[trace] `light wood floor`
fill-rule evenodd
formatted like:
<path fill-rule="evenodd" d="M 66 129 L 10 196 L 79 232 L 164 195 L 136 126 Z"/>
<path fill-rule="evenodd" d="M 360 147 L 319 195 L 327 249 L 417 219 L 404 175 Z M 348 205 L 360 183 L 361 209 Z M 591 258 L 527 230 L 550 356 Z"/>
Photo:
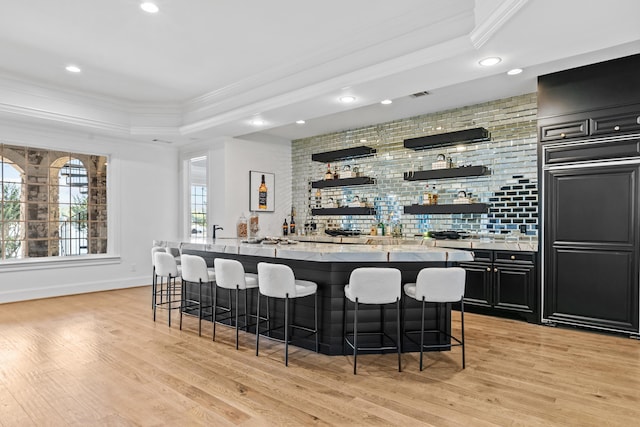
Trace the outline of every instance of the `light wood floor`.
<path fill-rule="evenodd" d="M 351 357 L 321 355 L 293 347 L 288 368 L 283 365 L 283 345 L 264 340 L 260 357 L 255 356 L 253 335 L 241 335 L 241 350 L 235 351 L 231 329 L 221 326 L 215 343 L 211 341 L 210 322 L 205 322 L 207 336 L 197 337 L 197 320 L 186 317 L 184 331 L 166 325 L 166 311 L 153 323 L 151 313 L 149 287 L 0 305 L 0 426 L 81 426 L 245 425 L 318 425 L 551 426 L 637 426 L 640 421 L 640 342 L 623 337 L 608 336 L 582 331 L 547 327 L 471 314 L 466 316 L 467 368 L 461 371 L 459 348 L 447 353 L 428 354 L 425 372 L 419 372 L 417 354 L 403 355 L 404 372 L 398 374 L 395 355 L 372 355 L 359 358 L 359 374 L 353 377 Z"/>

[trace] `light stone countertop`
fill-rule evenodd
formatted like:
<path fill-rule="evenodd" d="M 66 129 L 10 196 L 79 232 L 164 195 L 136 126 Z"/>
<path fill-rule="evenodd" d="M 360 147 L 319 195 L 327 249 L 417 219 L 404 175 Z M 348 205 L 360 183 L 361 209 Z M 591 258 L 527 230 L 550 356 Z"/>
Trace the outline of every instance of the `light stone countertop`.
<path fill-rule="evenodd" d="M 177 239 L 169 241 L 154 240 L 154 245 L 194 250 L 245 255 L 324 262 L 420 262 L 473 261 L 473 252 L 447 248 L 416 244 L 388 245 L 374 244 L 346 244 L 336 243 L 332 244 L 313 242 L 299 242 L 295 244 L 264 244 L 243 243 L 238 239 L 215 239 L 192 238 L 188 239 Z"/>
<path fill-rule="evenodd" d="M 441 240 L 430 238 L 424 239 L 419 237 L 413 238 L 397 238 L 363 235 L 352 237 L 335 237 L 318 235 L 316 236 L 294 236 L 290 239 L 300 241 L 321 243 L 348 244 L 367 244 L 373 242 L 384 246 L 387 248 L 394 246 L 418 245 L 422 246 L 471 250 L 475 249 L 516 251 L 538 252 L 538 241 L 536 237 L 524 236 L 516 241 L 508 241 L 504 239 L 497 239 L 489 241 L 475 238 L 468 238 L 456 240 L 445 239 Z"/>

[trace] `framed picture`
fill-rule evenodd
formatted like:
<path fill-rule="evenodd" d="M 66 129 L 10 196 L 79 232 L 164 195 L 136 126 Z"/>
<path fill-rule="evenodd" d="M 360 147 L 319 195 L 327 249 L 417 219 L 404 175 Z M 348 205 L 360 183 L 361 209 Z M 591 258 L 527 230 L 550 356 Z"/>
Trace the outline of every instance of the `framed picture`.
<path fill-rule="evenodd" d="M 274 212 L 275 204 L 275 175 L 272 173 L 256 171 L 250 171 L 250 184 L 249 193 L 250 211 L 267 212 Z"/>

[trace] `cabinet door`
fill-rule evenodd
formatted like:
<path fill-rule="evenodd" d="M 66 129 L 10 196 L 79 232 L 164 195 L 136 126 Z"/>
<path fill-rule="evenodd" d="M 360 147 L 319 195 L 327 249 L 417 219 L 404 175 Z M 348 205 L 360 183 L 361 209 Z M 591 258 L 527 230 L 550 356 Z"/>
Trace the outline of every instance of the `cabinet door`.
<path fill-rule="evenodd" d="M 524 312 L 533 313 L 535 308 L 535 269 L 533 265 L 516 265 L 495 263 L 493 271 L 494 273 L 494 306 L 499 309 Z"/>
<path fill-rule="evenodd" d="M 466 270 L 465 303 L 481 306 L 490 307 L 492 304 L 492 267 L 491 263 L 474 262 L 472 263 L 460 263 L 460 267 L 462 267 Z"/>
<path fill-rule="evenodd" d="M 620 331 L 638 331 L 638 199 L 639 165 L 611 165 L 546 171 L 543 177 L 544 199 L 544 237 L 545 241 L 544 260 L 544 317 L 551 320 Z"/>

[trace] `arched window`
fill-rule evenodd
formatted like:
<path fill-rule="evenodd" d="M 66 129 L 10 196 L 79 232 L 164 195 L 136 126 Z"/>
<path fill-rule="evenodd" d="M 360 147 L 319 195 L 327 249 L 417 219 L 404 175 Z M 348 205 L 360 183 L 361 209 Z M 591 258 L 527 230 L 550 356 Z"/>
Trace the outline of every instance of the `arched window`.
<path fill-rule="evenodd" d="M 1 186 L 0 207 L 0 259 L 31 258 L 104 254 L 108 252 L 107 195 L 107 156 L 83 154 L 11 145 L 0 143 L 0 180 Z"/>
<path fill-rule="evenodd" d="M 1 205 L 0 236 L 1 258 L 5 259 L 22 258 L 24 253 L 24 237 L 25 231 L 23 194 L 24 180 L 24 175 L 22 170 L 7 158 L 0 157 L 1 170 L 0 173 L 0 181 L 2 186 Z"/>

